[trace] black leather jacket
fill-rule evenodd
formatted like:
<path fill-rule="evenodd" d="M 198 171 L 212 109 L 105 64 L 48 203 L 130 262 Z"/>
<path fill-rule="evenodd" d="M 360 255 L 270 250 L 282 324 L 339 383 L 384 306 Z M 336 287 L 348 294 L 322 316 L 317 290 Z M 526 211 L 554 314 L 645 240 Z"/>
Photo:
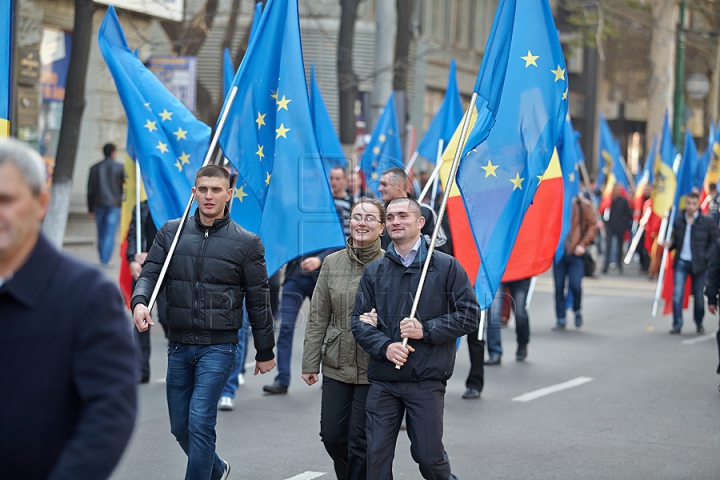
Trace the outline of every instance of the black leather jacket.
<path fill-rule="evenodd" d="M 217 220 L 209 227 L 202 225 L 197 212 L 185 224 L 163 283 L 167 298 L 168 339 L 186 344 L 201 344 L 238 343 L 237 335 L 243 319 L 243 301 L 245 301 L 257 353 L 256 361 L 267 361 L 273 358 L 274 339 L 272 316 L 270 312 L 268 283 L 263 244 L 258 236 L 247 231 L 231 220 L 228 214 Z M 132 308 L 139 303 L 147 305 L 180 222 L 177 218 L 167 222 L 159 231 L 149 252 L 132 297 Z"/>
<path fill-rule="evenodd" d="M 92 166 L 90 172 L 88 180 L 87 197 L 88 209 L 92 214 L 96 207 L 118 207 L 122 204 L 123 188 L 125 177 L 124 166 L 115 161 L 109 156 L 102 161 Z"/>

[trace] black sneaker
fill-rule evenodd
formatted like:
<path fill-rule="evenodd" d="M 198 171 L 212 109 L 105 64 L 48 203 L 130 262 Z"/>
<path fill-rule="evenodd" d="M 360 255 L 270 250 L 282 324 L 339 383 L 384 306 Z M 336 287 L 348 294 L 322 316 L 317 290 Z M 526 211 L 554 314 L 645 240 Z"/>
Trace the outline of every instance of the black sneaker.
<path fill-rule="evenodd" d="M 582 326 L 583 318 L 582 320 L 582 315 L 580 311 L 576 311 L 575 314 L 575 320 L 574 320 L 576 328 L 580 328 Z"/>
<path fill-rule="evenodd" d="M 696 330 L 697 334 L 701 334 L 699 335 L 705 334 L 705 331 L 703 326 L 698 326 Z"/>
<path fill-rule="evenodd" d="M 277 394 L 287 394 L 288 390 L 288 386 L 279 383 L 276 381 L 271 384 L 272 385 L 267 385 L 263 387 L 263 391 L 274 395 Z"/>
<path fill-rule="evenodd" d="M 679 334 L 681 333 L 681 329 L 679 328 L 674 328 L 669 331 L 669 334 Z"/>
<path fill-rule="evenodd" d="M 463 399 L 479 399 L 481 394 L 480 391 L 474 388 L 467 388 L 463 395 L 462 396 Z"/>
<path fill-rule="evenodd" d="M 491 354 L 488 359 L 484 361 L 485 366 L 486 365 L 500 365 L 501 361 L 501 356 L 497 354 Z"/>
<path fill-rule="evenodd" d="M 228 479 L 231 468 L 229 463 L 228 462 L 223 460 L 225 467 L 223 474 L 220 479 L 220 480 L 224 480 Z"/>
<path fill-rule="evenodd" d="M 527 355 L 527 345 L 518 345 L 518 347 L 516 353 L 516 361 L 518 362 L 522 362 L 526 359 Z"/>

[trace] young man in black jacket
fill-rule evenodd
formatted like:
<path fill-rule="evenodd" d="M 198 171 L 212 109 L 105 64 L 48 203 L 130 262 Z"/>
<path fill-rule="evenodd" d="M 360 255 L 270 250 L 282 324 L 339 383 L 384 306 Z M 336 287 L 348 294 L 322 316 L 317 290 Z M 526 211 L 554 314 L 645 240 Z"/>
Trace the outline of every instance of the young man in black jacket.
<path fill-rule="evenodd" d="M 699 208 L 699 196 L 695 191 L 686 195 L 685 204 L 685 210 L 680 212 L 674 222 L 672 241 L 663 245 L 671 250 L 676 250 L 674 261 L 673 321 L 669 334 L 679 334 L 683 325 L 682 313 L 683 309 L 683 299 L 687 277 L 692 279 L 692 294 L 694 298 L 694 317 L 697 333 L 704 333 L 703 321 L 704 313 L 704 303 L 703 292 L 707 267 L 714 252 L 714 244 L 717 237 L 717 227 L 711 218 L 700 213 Z"/>
<path fill-rule="evenodd" d="M 429 247 L 421 233 L 424 222 L 419 205 L 415 200 L 403 198 L 391 201 L 387 208 L 387 230 L 392 240 L 385 257 L 370 264 L 361 278 L 351 322 L 355 339 L 370 356 L 368 375 L 371 384 L 366 403 L 368 468 L 367 479 L 392 479 L 392 465 L 398 433 L 405 411 L 407 415 L 407 431 L 412 443 L 411 452 L 424 478 L 441 479 L 454 479 L 442 441 L 445 385 L 453 372 L 457 338 L 478 329 L 480 312 L 475 293 L 464 270 L 454 258 L 437 251 L 433 254 L 415 318 L 408 318 Z M 410 340 L 406 348 L 402 344 L 404 337 Z"/>
<path fill-rule="evenodd" d="M 182 232 L 164 280 L 166 294 L 169 345 L 167 379 L 167 398 L 172 433 L 188 456 L 186 479 L 226 479 L 230 469 L 230 465 L 215 454 L 217 403 L 235 363 L 239 329 L 242 325 L 244 299 L 257 351 L 255 373 L 268 373 L 275 365 L 273 350 L 274 340 L 269 301 L 269 289 L 262 242 L 258 236 L 247 231 L 230 219 L 226 204 L 232 196 L 228 172 L 222 167 L 210 165 L 198 170 L 193 191 L 198 207 L 194 215 L 182 227 L 178 219 L 167 222 L 158 233 L 141 272 L 132 300 L 134 323 L 140 332 L 153 325 L 147 306 L 177 229 L 181 227 Z"/>

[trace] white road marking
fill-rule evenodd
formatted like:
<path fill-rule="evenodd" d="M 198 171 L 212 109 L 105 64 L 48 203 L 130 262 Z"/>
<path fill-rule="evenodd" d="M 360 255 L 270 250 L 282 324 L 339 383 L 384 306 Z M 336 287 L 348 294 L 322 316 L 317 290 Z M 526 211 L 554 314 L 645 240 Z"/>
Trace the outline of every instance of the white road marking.
<path fill-rule="evenodd" d="M 714 332 L 706 334 L 690 339 L 683 340 L 682 339 L 681 344 L 687 345 L 690 345 L 698 343 L 714 338 L 716 334 L 717 333 Z"/>
<path fill-rule="evenodd" d="M 523 402 L 528 402 L 544 396 L 564 390 L 582 385 L 593 380 L 593 378 L 581 376 L 571 380 L 551 386 L 540 389 L 512 398 L 512 401 Z"/>
<path fill-rule="evenodd" d="M 317 478 L 326 474 L 326 472 L 317 472 L 307 471 L 303 473 L 292 477 L 285 480 L 311 480 Z"/>

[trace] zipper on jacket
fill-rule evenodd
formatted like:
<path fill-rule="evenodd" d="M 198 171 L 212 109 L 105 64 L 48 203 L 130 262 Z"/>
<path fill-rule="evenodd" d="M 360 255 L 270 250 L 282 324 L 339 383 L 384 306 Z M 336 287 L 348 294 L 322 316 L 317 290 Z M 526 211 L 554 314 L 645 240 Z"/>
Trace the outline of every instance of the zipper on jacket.
<path fill-rule="evenodd" d="M 206 228 L 203 240 L 201 242 L 198 254 L 195 272 L 195 276 L 196 280 L 194 285 L 193 300 L 193 310 L 192 314 L 193 320 L 193 330 L 196 342 L 199 341 L 199 337 L 198 333 L 200 329 L 196 322 L 198 318 L 197 312 L 198 310 L 198 300 L 200 281 L 201 269 L 204 258 L 207 242 L 209 235 L 209 228 Z"/>

